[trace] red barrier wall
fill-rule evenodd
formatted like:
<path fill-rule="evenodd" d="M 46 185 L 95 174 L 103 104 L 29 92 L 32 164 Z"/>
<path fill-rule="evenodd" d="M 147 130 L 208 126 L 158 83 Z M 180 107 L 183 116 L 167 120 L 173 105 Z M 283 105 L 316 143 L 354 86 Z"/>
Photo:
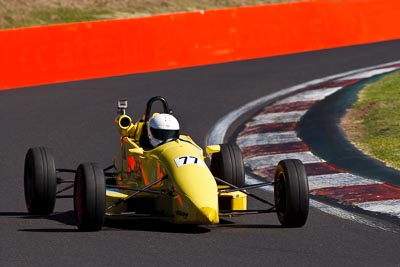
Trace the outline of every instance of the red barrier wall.
<path fill-rule="evenodd" d="M 374 42 L 400 38 L 400 0 L 317 0 L 302 2 L 186 13 L 164 15 L 142 18 L 57 25 L 0 31 L 0 89 L 14 88 L 34 85 L 111 76 L 208 64 L 263 57 Z"/>

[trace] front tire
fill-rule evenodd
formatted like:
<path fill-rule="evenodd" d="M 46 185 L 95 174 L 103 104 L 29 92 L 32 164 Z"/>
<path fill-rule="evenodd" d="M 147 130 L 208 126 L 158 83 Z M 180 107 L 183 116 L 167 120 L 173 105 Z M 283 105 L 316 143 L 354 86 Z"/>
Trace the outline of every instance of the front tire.
<path fill-rule="evenodd" d="M 308 182 L 304 166 L 300 160 L 295 159 L 281 160 L 276 167 L 274 187 L 274 192 L 275 204 L 277 211 L 277 215 L 280 222 L 284 227 L 302 227 L 307 220 L 309 208 L 309 191 Z"/>
<path fill-rule="evenodd" d="M 76 173 L 74 185 L 74 211 L 77 222 L 77 226 L 80 231 L 100 231 L 104 223 L 105 217 L 106 197 L 104 173 L 102 169 L 95 164 L 92 163 L 80 164 Z"/>
<path fill-rule="evenodd" d="M 56 193 L 57 183 L 55 161 L 53 156 L 49 149 L 41 147 L 34 148 L 30 148 L 27 152 L 25 159 L 24 174 L 24 190 L 26 206 L 29 213 L 37 215 L 46 215 L 53 212 L 56 200 Z"/>
<path fill-rule="evenodd" d="M 212 156 L 210 169 L 213 175 L 229 183 L 238 187 L 242 187 L 245 186 L 245 172 L 243 160 L 242 153 L 239 147 L 235 144 L 220 144 L 220 152 L 214 153 Z"/>

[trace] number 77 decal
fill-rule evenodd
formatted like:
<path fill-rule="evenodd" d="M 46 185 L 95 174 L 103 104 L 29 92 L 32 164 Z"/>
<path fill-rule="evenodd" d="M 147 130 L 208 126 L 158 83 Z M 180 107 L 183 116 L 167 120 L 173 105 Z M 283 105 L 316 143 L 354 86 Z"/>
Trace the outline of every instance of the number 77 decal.
<path fill-rule="evenodd" d="M 204 165 L 204 162 L 198 158 L 193 156 L 184 156 L 177 158 L 174 160 L 178 168 L 182 166 L 191 164 Z"/>

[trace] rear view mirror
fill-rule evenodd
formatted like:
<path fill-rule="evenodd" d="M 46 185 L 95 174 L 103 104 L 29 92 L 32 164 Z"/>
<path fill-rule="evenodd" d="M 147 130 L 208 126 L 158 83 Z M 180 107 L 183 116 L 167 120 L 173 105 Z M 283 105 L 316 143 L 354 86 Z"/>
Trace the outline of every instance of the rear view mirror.
<path fill-rule="evenodd" d="M 212 155 L 212 154 L 220 152 L 220 145 L 210 145 L 206 147 L 206 152 L 208 155 Z"/>
<path fill-rule="evenodd" d="M 126 100 L 119 100 L 118 103 L 117 108 L 118 106 L 118 112 L 116 112 L 120 115 L 125 115 L 125 112 L 128 106 L 128 101 Z"/>

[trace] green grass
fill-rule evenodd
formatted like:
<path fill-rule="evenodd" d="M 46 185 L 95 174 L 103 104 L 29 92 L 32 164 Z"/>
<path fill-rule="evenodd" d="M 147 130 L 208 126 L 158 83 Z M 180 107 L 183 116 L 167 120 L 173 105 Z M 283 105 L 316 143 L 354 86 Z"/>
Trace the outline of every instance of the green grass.
<path fill-rule="evenodd" d="M 31 13 L 33 18 L 42 24 L 65 23 L 87 21 L 98 19 L 99 16 L 104 15 L 112 13 L 111 12 L 104 10 L 79 9 L 79 8 L 59 8 L 55 9 L 41 10 L 36 10 Z"/>
<path fill-rule="evenodd" d="M 173 0 L 169 1 L 161 0 L 120 0 L 116 1 L 96 0 L 65 0 L 61 1 L 45 0 L 32 0 L 28 1 L 18 0 L 0 0 L 0 29 L 16 28 L 34 26 L 98 20 L 147 16 L 155 14 L 179 12 L 207 9 L 212 9 L 234 7 L 249 5 L 255 5 L 288 2 L 292 2 L 297 0 L 204 0 L 200 1 L 196 0 Z"/>
<path fill-rule="evenodd" d="M 10 16 L 5 16 L 4 18 L 5 22 L 3 23 L 2 28 L 15 28 L 56 24 L 76 22 L 91 21 L 100 19 L 104 17 L 105 18 L 111 14 L 111 12 L 106 10 L 78 9 L 80 8 L 56 8 L 54 9 L 46 9 L 34 10 L 30 12 L 28 16 L 25 16 L 25 19 L 21 20 L 17 20 Z"/>
<path fill-rule="evenodd" d="M 358 101 L 353 107 L 359 114 L 357 119 L 353 118 L 354 123 L 360 123 L 361 134 L 357 140 L 352 140 L 361 150 L 395 168 L 400 169 L 400 72 L 398 71 L 389 75 L 385 76 L 380 80 L 367 86 L 360 92 Z"/>

